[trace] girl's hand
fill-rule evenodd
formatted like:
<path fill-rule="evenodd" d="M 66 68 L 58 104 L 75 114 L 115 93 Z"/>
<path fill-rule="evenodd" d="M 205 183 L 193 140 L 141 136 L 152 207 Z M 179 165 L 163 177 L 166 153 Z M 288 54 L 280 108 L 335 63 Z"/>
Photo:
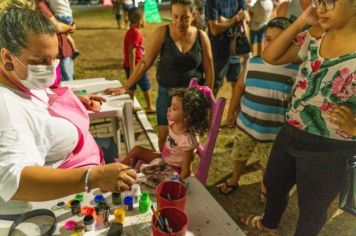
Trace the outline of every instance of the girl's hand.
<path fill-rule="evenodd" d="M 118 87 L 116 88 L 109 88 L 104 91 L 105 94 L 112 95 L 119 95 L 127 93 L 127 89 L 124 87 Z"/>
<path fill-rule="evenodd" d="M 319 18 L 316 9 L 311 5 L 302 13 L 303 14 L 299 17 L 301 21 L 302 20 L 305 25 L 318 25 L 319 23 Z"/>
<path fill-rule="evenodd" d="M 121 192 L 130 190 L 132 185 L 136 182 L 136 178 L 137 176 L 136 171 L 123 164 L 119 163 L 108 164 L 103 166 L 95 167 L 92 171 L 89 176 L 89 186 L 92 188 L 99 188 L 102 190 L 112 192 Z"/>
<path fill-rule="evenodd" d="M 88 110 L 95 112 L 99 112 L 101 107 L 102 102 L 106 102 L 106 99 L 100 96 L 91 94 L 83 94 L 81 95 L 77 95 L 79 99 L 86 108 Z"/>
<path fill-rule="evenodd" d="M 237 114 L 235 113 L 228 113 L 227 118 L 227 124 L 228 128 L 234 128 L 236 123 Z"/>
<path fill-rule="evenodd" d="M 337 125 L 341 130 L 353 136 L 356 136 L 356 115 L 354 114 L 353 113 L 351 109 L 345 106 L 339 105 L 333 105 L 328 112 L 329 116 L 330 116 L 328 120 L 333 124 Z"/>

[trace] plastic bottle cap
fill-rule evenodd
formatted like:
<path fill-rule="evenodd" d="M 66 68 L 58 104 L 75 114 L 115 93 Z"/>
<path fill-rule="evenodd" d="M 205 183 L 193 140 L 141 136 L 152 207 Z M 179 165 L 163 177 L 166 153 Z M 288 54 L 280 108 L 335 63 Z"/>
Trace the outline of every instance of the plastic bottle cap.
<path fill-rule="evenodd" d="M 131 186 L 131 190 L 134 195 L 138 195 L 141 194 L 141 188 L 139 184 L 134 184 Z"/>
<path fill-rule="evenodd" d="M 116 209 L 114 212 L 115 220 L 118 224 L 119 223 L 123 224 L 125 219 L 125 210 L 121 208 Z"/>
<path fill-rule="evenodd" d="M 133 197 L 131 196 L 126 196 L 124 199 L 124 204 L 128 205 L 132 205 L 133 203 Z"/>
<path fill-rule="evenodd" d="M 100 195 L 96 195 L 94 198 L 94 202 L 98 204 L 99 203 L 104 201 L 105 200 L 103 195 L 99 194 Z"/>
<path fill-rule="evenodd" d="M 83 220 L 84 224 L 85 225 L 89 225 L 94 223 L 94 219 L 92 215 L 88 215 L 86 216 L 85 216 Z"/>
<path fill-rule="evenodd" d="M 145 212 L 149 211 L 151 203 L 149 195 L 147 192 L 143 192 L 140 198 L 139 203 L 139 210 L 141 213 L 145 213 Z"/>
<path fill-rule="evenodd" d="M 79 201 L 82 201 L 84 198 L 84 194 L 83 193 L 80 193 L 76 194 L 74 198 Z"/>
<path fill-rule="evenodd" d="M 85 206 L 81 207 L 81 213 L 84 215 L 93 215 L 95 211 L 93 207 L 89 206 Z"/>
<path fill-rule="evenodd" d="M 71 231 L 69 230 L 74 230 L 76 228 L 77 222 L 73 220 L 69 220 L 65 222 L 64 227 L 66 230 Z"/>

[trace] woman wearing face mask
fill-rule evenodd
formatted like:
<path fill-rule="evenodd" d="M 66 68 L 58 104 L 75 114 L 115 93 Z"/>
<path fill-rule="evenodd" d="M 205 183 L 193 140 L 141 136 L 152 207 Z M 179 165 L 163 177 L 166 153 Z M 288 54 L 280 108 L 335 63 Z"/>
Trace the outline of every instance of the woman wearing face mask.
<path fill-rule="evenodd" d="M 19 213 L 23 210 L 23 201 L 40 201 L 53 199 L 95 188 L 115 192 L 128 190 L 135 181 L 136 172 L 121 164 L 114 164 L 104 165 L 102 153 L 88 131 L 89 123 L 86 109 L 71 91 L 64 87 L 53 90 L 48 89 L 55 79 L 55 68 L 57 64 L 58 42 L 53 26 L 41 13 L 24 9 L 10 9 L 1 14 L 0 25 L 0 219 L 7 215 Z M 10 200 L 23 200 L 14 202 Z"/>
<path fill-rule="evenodd" d="M 148 70 L 153 64 L 159 53 L 160 57 L 157 69 L 157 78 L 159 86 L 157 102 L 156 101 L 157 115 L 157 121 L 159 128 L 159 146 L 161 150 L 168 134 L 168 122 L 166 116 L 167 110 L 171 103 L 171 99 L 168 93 L 169 88 L 188 87 L 191 78 L 196 77 L 201 80 L 205 78 L 207 87 L 212 88 L 214 80 L 214 74 L 211 48 L 209 40 L 205 32 L 192 25 L 193 21 L 197 19 L 197 8 L 195 0 L 171 0 L 171 8 L 172 22 L 168 25 L 160 26 L 155 32 L 147 51 L 145 53 L 144 57 L 135 67 L 124 87 L 106 89 L 106 93 L 111 94 L 122 94 L 127 92 Z"/>

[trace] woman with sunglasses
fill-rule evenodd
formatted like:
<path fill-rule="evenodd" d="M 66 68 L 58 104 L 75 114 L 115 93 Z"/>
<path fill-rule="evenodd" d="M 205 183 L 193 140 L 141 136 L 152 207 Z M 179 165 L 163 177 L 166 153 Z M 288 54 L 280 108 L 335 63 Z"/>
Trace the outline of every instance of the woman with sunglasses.
<path fill-rule="evenodd" d="M 356 0 L 313 0 L 312 3 L 296 21 L 267 46 L 262 55 L 264 60 L 272 64 L 301 63 L 296 79 L 296 85 L 292 98 L 291 105 L 286 115 L 286 123 L 278 135 L 272 149 L 264 178 L 264 183 L 267 190 L 267 201 L 263 217 L 250 216 L 241 220 L 245 224 L 272 233 L 276 233 L 279 222 L 288 204 L 288 194 L 293 186 L 297 186 L 299 214 L 295 235 L 306 236 L 317 235 L 325 223 L 329 206 L 339 193 L 344 182 L 347 159 L 351 159 L 356 152 L 356 41 Z M 307 30 L 301 33 L 305 26 L 319 24 L 326 31 L 321 37 L 312 37 Z M 297 45 L 292 42 L 297 38 Z"/>

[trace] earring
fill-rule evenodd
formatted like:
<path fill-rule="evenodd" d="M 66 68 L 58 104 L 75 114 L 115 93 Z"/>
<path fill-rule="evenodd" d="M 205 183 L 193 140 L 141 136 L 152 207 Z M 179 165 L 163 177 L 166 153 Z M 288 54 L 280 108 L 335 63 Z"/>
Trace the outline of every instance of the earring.
<path fill-rule="evenodd" d="M 14 65 L 10 62 L 6 62 L 5 65 L 5 69 L 8 71 L 13 71 L 14 69 Z"/>

